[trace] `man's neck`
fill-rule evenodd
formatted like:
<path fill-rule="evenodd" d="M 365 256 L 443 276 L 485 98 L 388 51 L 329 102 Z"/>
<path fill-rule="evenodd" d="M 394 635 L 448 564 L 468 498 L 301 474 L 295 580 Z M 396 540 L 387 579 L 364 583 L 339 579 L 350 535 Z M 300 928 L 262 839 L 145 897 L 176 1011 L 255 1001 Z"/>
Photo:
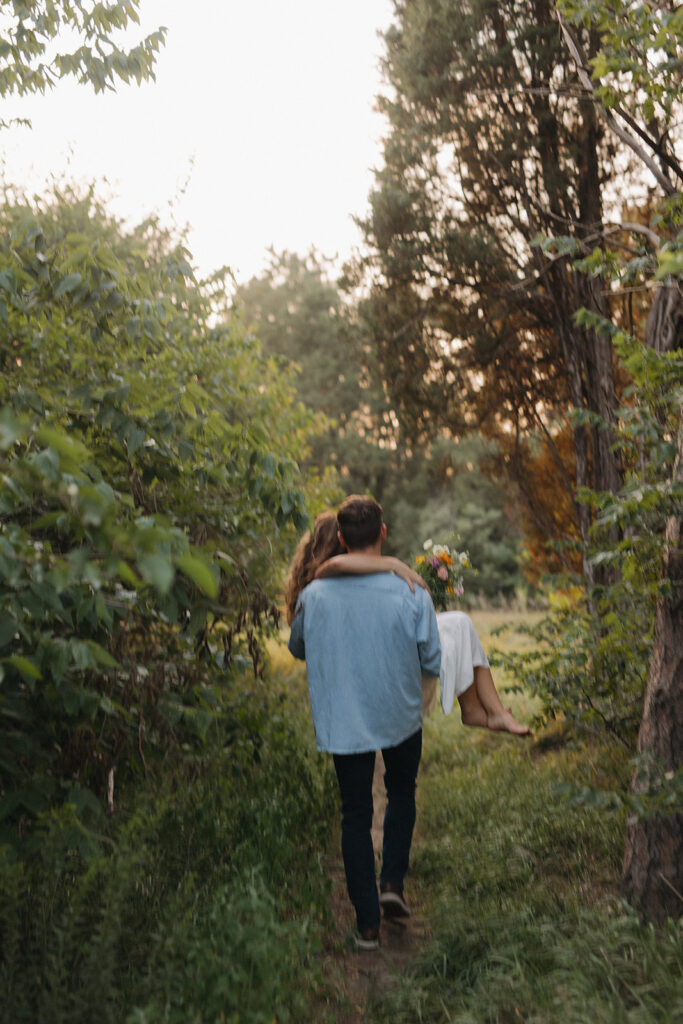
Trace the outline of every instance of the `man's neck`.
<path fill-rule="evenodd" d="M 351 549 L 347 547 L 348 554 L 364 557 L 380 557 L 382 552 L 381 553 L 382 543 L 380 539 L 376 543 L 366 548 L 360 549 Z"/>

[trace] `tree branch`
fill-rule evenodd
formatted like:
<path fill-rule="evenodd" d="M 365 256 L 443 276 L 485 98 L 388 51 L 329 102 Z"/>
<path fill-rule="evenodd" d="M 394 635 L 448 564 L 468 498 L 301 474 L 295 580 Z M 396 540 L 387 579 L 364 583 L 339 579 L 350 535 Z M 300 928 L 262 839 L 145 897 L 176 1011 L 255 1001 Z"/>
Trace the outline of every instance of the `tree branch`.
<path fill-rule="evenodd" d="M 640 234 L 647 238 L 651 243 L 655 249 L 659 249 L 661 239 L 656 233 L 646 226 L 635 222 L 625 222 L 615 225 L 604 225 L 602 230 L 604 234 L 609 234 L 622 231 L 631 233 Z"/>
<path fill-rule="evenodd" d="M 564 38 L 571 55 L 574 59 L 580 80 L 591 97 L 601 117 L 612 130 L 638 157 L 653 175 L 664 191 L 667 196 L 674 195 L 677 191 L 668 179 L 662 172 L 655 161 L 632 135 L 620 126 L 612 115 L 600 104 L 595 94 L 595 88 L 578 45 L 573 38 L 561 14 L 557 12 L 558 21 Z"/>

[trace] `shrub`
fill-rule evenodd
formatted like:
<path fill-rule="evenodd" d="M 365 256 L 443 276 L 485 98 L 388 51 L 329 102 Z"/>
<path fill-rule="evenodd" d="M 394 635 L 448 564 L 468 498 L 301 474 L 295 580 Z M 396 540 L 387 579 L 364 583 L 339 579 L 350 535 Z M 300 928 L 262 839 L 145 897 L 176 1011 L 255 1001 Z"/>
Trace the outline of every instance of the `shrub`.
<path fill-rule="evenodd" d="M 96 827 L 112 785 L 146 769 L 155 757 L 181 759 L 201 738 L 223 702 L 225 682 L 246 658 L 258 675 L 263 670 L 262 634 L 277 620 L 276 597 L 281 566 L 307 516 L 296 461 L 304 443 L 308 417 L 294 402 L 287 374 L 260 355 L 258 343 L 228 309 L 225 275 L 197 283 L 183 246 L 151 220 L 130 231 L 109 217 L 92 190 L 82 197 L 70 192 L 34 204 L 8 198 L 0 209 L 0 406 L 0 697 L 0 844 L 10 843 L 18 856 L 35 856 L 42 841 L 30 822 L 51 808 L 70 807 L 76 847 L 88 841 L 81 827 Z"/>

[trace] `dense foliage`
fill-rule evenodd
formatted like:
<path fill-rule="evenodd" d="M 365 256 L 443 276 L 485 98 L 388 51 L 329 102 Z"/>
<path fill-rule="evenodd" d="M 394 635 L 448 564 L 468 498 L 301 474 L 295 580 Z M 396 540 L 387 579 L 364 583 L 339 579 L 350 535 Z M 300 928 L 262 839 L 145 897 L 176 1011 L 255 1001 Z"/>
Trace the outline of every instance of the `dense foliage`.
<path fill-rule="evenodd" d="M 323 417 L 304 464 L 306 474 L 338 475 L 345 493 L 371 493 L 382 502 L 396 471 L 396 424 L 376 371 L 371 350 L 352 303 L 347 302 L 333 276 L 329 262 L 313 251 L 303 257 L 290 253 L 272 254 L 266 271 L 235 290 L 235 303 L 249 325 L 253 325 L 266 354 L 279 358 L 287 368 L 294 369 L 297 395 L 308 409 Z"/>
<path fill-rule="evenodd" d="M 660 574 L 666 520 L 682 506 L 683 491 L 674 474 L 678 423 L 683 399 L 683 360 L 680 352 L 660 354 L 619 334 L 615 340 L 634 383 L 628 391 L 630 402 L 618 411 L 619 447 L 625 468 L 625 484 L 618 492 L 586 493 L 581 497 L 595 508 L 595 524 L 591 532 L 588 559 L 609 569 L 606 583 L 582 588 L 580 576 L 566 578 L 564 593 L 554 598 L 552 614 L 531 630 L 536 643 L 532 652 L 512 656 L 506 663 L 516 671 L 523 687 L 543 698 L 541 721 L 559 717 L 577 730 L 612 734 L 633 752 L 642 710 L 642 699 L 650 663 L 654 606 L 659 594 L 671 592 L 672 583 Z"/>
<path fill-rule="evenodd" d="M 312 962 L 327 895 L 319 856 L 331 807 L 327 782 L 296 722 L 299 708 L 264 686 L 264 637 L 279 621 L 275 601 L 285 557 L 308 519 L 297 461 L 304 453 L 312 419 L 294 400 L 290 374 L 261 354 L 259 344 L 229 307 L 224 274 L 197 282 L 184 245 L 152 220 L 130 229 L 111 218 L 93 190 L 82 196 L 68 188 L 29 202 L 4 184 L 0 226 L 0 1001 L 3 1021 L 239 1020 L 247 1024 L 310 1019 L 318 975 Z M 117 34 L 137 20 L 138 0 L 117 3 L 13 0 L 0 13 L 0 97 L 47 89 L 69 73 L 99 89 L 151 76 L 164 29 L 132 48 L 116 44 Z"/>
<path fill-rule="evenodd" d="M 3 475 L 0 544 L 2 623 L 0 638 L 1 815 L 4 842 L 32 844 L 35 834 L 26 823 L 51 807 L 65 804 L 90 814 L 112 789 L 115 775 L 144 770 L 151 749 L 168 752 L 207 730 L 232 672 L 249 660 L 257 674 L 263 665 L 257 636 L 267 620 L 277 622 L 275 599 L 288 540 L 308 522 L 296 461 L 304 442 L 307 416 L 292 400 L 290 385 L 279 367 L 261 357 L 257 342 L 227 310 L 222 278 L 197 284 L 183 248 L 151 221 L 130 232 L 108 216 L 92 193 L 80 198 L 68 193 L 33 205 L 9 198 L 2 207 L 0 330 Z"/>

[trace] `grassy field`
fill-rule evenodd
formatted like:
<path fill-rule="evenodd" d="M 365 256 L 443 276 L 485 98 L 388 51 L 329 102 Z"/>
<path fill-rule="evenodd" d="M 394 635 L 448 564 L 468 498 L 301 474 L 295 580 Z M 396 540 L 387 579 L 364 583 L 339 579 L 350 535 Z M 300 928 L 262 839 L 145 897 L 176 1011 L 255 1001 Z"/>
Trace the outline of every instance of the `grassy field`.
<path fill-rule="evenodd" d="M 338 796 L 329 757 L 316 754 L 303 665 L 294 662 L 281 642 L 273 639 L 267 680 L 244 680 L 194 761 L 170 780 L 158 771 L 118 796 L 117 813 L 105 822 L 107 844 L 89 861 L 63 852 L 59 828 L 47 831 L 39 863 L 0 861 L 0 1020 L 134 1024 L 233 1021 L 237 1024 L 268 1024 L 272 1021 L 342 1021 L 349 999 L 336 986 L 330 958 L 346 959 L 345 938 L 334 926 L 326 852 L 331 832 L 338 847 Z M 570 804 L 560 788 L 567 782 L 623 787 L 629 774 L 628 758 L 614 748 L 572 744 L 560 728 L 526 740 L 462 727 L 457 713 L 444 717 L 438 709 L 426 722 L 409 898 L 429 922 L 429 934 L 404 972 L 357 1017 L 372 1024 L 554 1022 L 630 1024 L 683 1020 L 680 929 L 673 924 L 656 932 L 640 923 L 618 895 L 625 822 L 622 815 Z M 486 648 L 511 649 L 527 641 L 515 628 L 500 637 L 490 635 L 505 620 L 518 626 L 523 617 L 480 611 L 473 616 Z M 505 695 L 506 678 L 498 672 L 497 683 L 519 719 L 530 720 L 536 707 L 522 694 Z"/>
<path fill-rule="evenodd" d="M 618 894 L 625 825 L 623 815 L 571 804 L 561 792 L 564 782 L 624 786 L 629 774 L 628 760 L 619 750 L 568 743 L 559 730 L 524 740 L 462 727 L 457 712 L 445 718 L 438 710 L 427 720 L 419 790 L 419 833 L 415 842 L 411 880 L 432 922 L 432 938 L 411 971 L 371 1009 L 369 1019 L 396 1024 L 423 1022 L 468 1024 L 528 1021 L 549 1024 L 557 1022 L 671 1022 L 683 1019 L 680 927 L 672 923 L 658 933 L 641 924 Z M 482 611 L 472 615 L 485 648 L 511 649 L 527 642 L 513 626 L 530 617 Z M 529 721 L 535 710 L 533 702 L 516 693 L 503 698 L 520 719 Z M 513 628 L 501 637 L 490 634 L 506 620 Z M 509 682 L 501 673 L 494 673 L 500 690 Z"/>

